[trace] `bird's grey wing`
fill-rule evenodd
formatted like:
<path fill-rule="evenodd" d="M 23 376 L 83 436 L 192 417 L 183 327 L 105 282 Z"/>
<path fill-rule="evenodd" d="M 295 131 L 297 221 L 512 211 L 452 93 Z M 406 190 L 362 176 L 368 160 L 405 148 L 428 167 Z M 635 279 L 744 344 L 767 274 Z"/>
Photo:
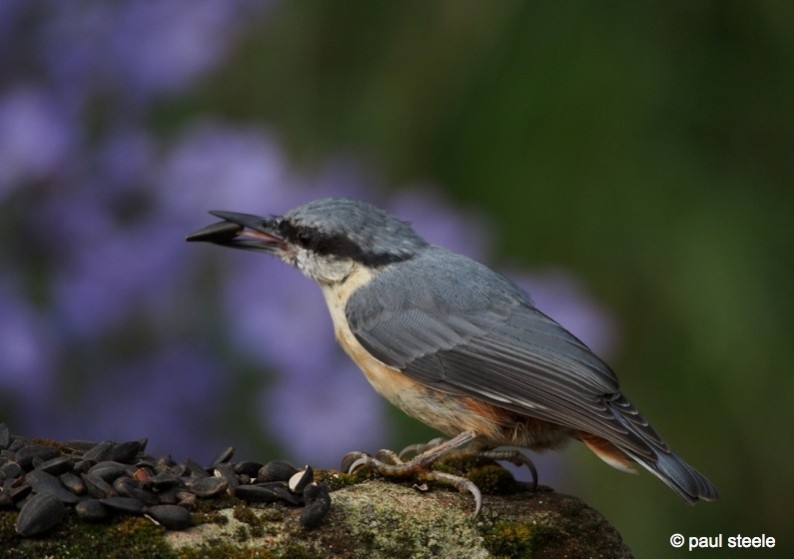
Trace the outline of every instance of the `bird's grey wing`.
<path fill-rule="evenodd" d="M 383 273 L 353 294 L 347 303 L 346 313 L 352 332 L 361 344 L 379 360 L 398 369 L 423 384 L 445 392 L 476 397 L 508 410 L 602 437 L 641 456 L 653 456 L 649 443 L 659 449 L 668 449 L 660 437 L 621 395 L 615 374 L 580 341 L 555 322 L 536 309 L 526 295 L 509 281 L 484 266 L 450 253 L 441 253 L 428 262 L 403 263 Z"/>

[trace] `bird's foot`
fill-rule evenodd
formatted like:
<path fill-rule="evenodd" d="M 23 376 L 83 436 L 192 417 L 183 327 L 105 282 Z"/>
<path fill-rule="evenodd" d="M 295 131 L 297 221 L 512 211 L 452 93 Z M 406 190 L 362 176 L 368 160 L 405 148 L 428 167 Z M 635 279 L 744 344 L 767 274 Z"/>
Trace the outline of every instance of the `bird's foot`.
<path fill-rule="evenodd" d="M 498 460 L 507 461 L 517 466 L 526 466 L 530 472 L 532 477 L 532 491 L 537 493 L 538 481 L 538 475 L 537 470 L 533 462 L 525 455 L 519 451 L 514 449 L 510 449 L 498 450 L 492 449 L 490 450 L 480 450 L 475 453 L 476 456 Z"/>
<path fill-rule="evenodd" d="M 382 475 L 389 477 L 401 477 L 414 476 L 425 481 L 435 481 L 452 486 L 462 492 L 470 492 L 475 500 L 475 517 L 482 508 L 482 495 L 478 487 L 467 478 L 431 469 L 433 464 L 442 457 L 470 442 L 476 438 L 475 432 L 467 431 L 449 440 L 437 442 L 431 446 L 421 445 L 423 450 L 411 459 L 404 462 L 401 457 L 405 451 L 398 454 L 389 450 L 379 450 L 374 457 L 359 451 L 348 453 L 343 459 L 341 469 L 347 473 L 352 473 L 357 469 L 364 466 L 370 466 Z"/>
<path fill-rule="evenodd" d="M 412 455 L 416 456 L 430 449 L 438 446 L 446 441 L 446 439 L 439 437 L 431 440 L 426 443 L 416 443 L 407 446 L 400 451 L 398 455 L 400 459 L 404 460 L 407 456 Z"/>

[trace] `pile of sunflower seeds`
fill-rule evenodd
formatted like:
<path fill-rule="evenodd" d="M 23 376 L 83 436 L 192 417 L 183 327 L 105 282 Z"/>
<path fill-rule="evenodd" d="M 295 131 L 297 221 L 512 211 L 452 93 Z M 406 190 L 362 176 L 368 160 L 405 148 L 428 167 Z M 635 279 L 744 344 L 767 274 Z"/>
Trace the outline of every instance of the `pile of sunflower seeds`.
<path fill-rule="evenodd" d="M 304 527 L 312 528 L 318 525 L 330 508 L 331 500 L 327 487 L 313 480 L 313 469 L 309 466 L 299 469 L 280 459 L 263 463 L 251 461 L 232 462 L 233 447 L 227 448 L 206 468 L 190 459 L 178 464 L 169 455 L 158 458 L 145 454 L 146 439 L 119 443 L 111 441 L 94 442 L 84 441 L 45 442 L 12 435 L 5 424 L 0 423 L 0 509 L 18 509 L 15 531 L 23 537 L 38 535 L 56 527 L 72 509 L 79 519 L 89 522 L 100 522 L 119 514 L 142 515 L 169 530 L 181 530 L 192 526 L 191 513 L 198 499 L 219 498 L 227 494 L 248 502 L 277 503 L 304 507 L 299 519 Z"/>

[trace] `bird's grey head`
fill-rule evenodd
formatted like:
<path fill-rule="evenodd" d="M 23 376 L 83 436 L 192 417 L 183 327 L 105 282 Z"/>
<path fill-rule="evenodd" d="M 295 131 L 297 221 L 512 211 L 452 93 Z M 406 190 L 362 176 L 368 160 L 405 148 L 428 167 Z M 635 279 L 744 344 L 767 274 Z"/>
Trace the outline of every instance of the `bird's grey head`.
<path fill-rule="evenodd" d="M 255 215 L 216 211 L 209 213 L 225 220 L 204 228 L 188 236 L 187 241 L 206 241 L 225 246 L 262 251 L 272 254 L 297 267 L 307 276 L 321 283 L 332 283 L 344 280 L 357 267 L 379 268 L 388 264 L 409 259 L 429 245 L 407 223 L 370 204 L 348 199 L 331 198 L 313 201 L 293 209 L 282 216 L 260 217 Z"/>

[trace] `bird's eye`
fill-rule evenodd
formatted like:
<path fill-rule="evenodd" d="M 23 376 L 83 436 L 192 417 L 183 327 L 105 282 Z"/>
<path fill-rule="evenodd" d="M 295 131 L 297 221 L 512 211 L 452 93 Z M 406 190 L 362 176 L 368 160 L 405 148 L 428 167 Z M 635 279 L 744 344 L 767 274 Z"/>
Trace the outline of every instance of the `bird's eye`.
<path fill-rule="evenodd" d="M 312 239 L 312 235 L 308 230 L 303 230 L 298 232 L 296 238 L 298 242 L 302 247 L 307 248 L 311 243 Z"/>

